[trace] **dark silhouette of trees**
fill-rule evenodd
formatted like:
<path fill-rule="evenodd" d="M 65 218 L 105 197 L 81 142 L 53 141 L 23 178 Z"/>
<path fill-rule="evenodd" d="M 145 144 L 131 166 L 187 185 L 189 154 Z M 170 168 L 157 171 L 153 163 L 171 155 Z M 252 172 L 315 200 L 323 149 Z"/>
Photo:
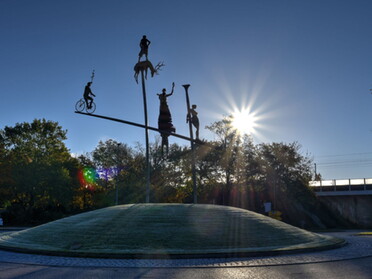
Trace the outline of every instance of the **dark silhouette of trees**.
<path fill-rule="evenodd" d="M 66 133 L 57 123 L 43 119 L 27 123 L 17 124 L 13 127 L 5 127 L 0 133 L 0 207 L 6 207 L 6 212 L 2 214 L 5 223 L 14 224 L 41 223 L 78 212 L 113 205 L 145 202 L 146 162 L 144 149 L 141 145 L 131 146 L 111 139 L 104 142 L 100 142 L 92 152 L 73 158 L 64 144 Z M 251 137 L 246 135 L 242 136 L 231 126 L 231 117 L 226 117 L 206 127 L 217 136 L 214 140 L 195 145 L 198 194 L 199 203 L 207 203 L 234 206 L 252 210 L 264 214 L 263 206 L 264 202 L 271 202 L 274 210 L 283 212 L 283 220 L 297 226 L 314 227 L 334 227 L 345 223 L 322 205 L 308 186 L 312 176 L 312 163 L 307 155 L 301 155 L 299 143 L 270 143 L 254 144 Z M 192 170 L 191 165 L 192 159 L 190 147 L 170 144 L 168 156 L 163 156 L 161 140 L 159 136 L 151 146 L 151 202 L 170 203 L 193 203 Z"/>

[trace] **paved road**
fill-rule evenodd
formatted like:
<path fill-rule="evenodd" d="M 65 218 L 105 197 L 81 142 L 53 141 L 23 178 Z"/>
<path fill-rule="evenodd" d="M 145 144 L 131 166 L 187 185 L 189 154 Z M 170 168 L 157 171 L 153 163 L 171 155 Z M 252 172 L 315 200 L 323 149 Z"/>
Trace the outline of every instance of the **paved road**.
<path fill-rule="evenodd" d="M 315 279 L 319 278 L 372 279 L 372 237 L 355 236 L 354 231 L 344 233 L 334 233 L 335 236 L 343 237 L 349 242 L 347 246 L 337 249 L 319 252 L 255 258 L 181 260 L 133 260 L 87 259 L 31 255 L 0 251 L 0 279 L 52 279 L 61 278 L 66 279 L 83 278 L 177 278 L 237 278 L 273 278 L 277 279 L 288 278 Z"/>
<path fill-rule="evenodd" d="M 55 279 L 59 278 L 72 279 L 80 279 L 93 278 L 98 279 L 121 278 L 170 278 L 174 279 L 203 278 L 224 279 L 231 278 L 238 279 L 243 278 L 248 279 L 252 278 L 269 279 L 295 278 L 304 279 L 372 279 L 372 256 L 367 258 L 330 262 L 307 264 L 286 265 L 272 266 L 246 267 L 231 267 L 211 268 L 207 267 L 199 268 L 118 268 L 74 267 L 59 267 L 41 266 L 7 263 L 0 263 L 0 279 Z"/>

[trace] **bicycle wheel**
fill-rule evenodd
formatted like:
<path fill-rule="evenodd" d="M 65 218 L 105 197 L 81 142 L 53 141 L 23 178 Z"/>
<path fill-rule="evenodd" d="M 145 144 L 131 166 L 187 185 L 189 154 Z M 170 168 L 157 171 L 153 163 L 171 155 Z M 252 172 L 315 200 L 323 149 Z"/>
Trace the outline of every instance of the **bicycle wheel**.
<path fill-rule="evenodd" d="M 93 113 L 96 109 L 96 104 L 93 102 L 92 101 L 90 108 L 88 106 L 86 109 L 87 113 Z"/>
<path fill-rule="evenodd" d="M 75 104 L 75 110 L 79 112 L 80 112 L 84 111 L 85 107 L 85 100 L 81 99 Z"/>

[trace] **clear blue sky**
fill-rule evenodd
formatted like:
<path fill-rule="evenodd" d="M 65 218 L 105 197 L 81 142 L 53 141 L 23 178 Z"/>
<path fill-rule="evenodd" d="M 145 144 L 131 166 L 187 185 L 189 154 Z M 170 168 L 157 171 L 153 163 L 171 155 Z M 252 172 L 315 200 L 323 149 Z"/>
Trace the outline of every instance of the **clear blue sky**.
<path fill-rule="evenodd" d="M 212 135 L 204 127 L 236 109 L 249 105 L 258 118 L 254 142 L 300 142 L 303 152 L 313 157 L 323 178 L 353 178 L 372 177 L 372 96 L 368 93 L 372 85 L 372 16 L 372 1 L 312 1 L 244 0 L 240 1 L 196 0 L 181 1 L 175 0 L 142 1 L 100 0 L 0 0 L 0 116 L 0 128 L 39 118 L 57 121 L 68 133 L 67 147 L 74 153 L 91 152 L 100 141 L 111 138 L 129 144 L 144 143 L 144 133 L 142 129 L 98 119 L 74 113 L 74 104 L 82 95 L 84 87 L 94 68 L 96 75 L 92 89 L 96 95 L 97 113 L 140 123 L 144 122 L 141 86 L 136 84 L 133 77 L 133 67 L 137 61 L 140 38 L 145 34 L 152 43 L 149 50 L 149 59 L 155 64 L 162 60 L 166 65 L 159 75 L 146 81 L 150 125 L 156 127 L 159 102 L 156 95 L 164 87 L 170 90 L 172 81 L 176 83 L 175 94 L 168 99 L 177 133 L 187 135 L 185 93 L 182 84 L 189 83 L 191 103 L 197 104 L 202 128 L 200 137 L 212 140 Z M 154 141 L 157 134 L 151 131 L 149 140 Z M 170 142 L 187 143 L 170 137 Z"/>

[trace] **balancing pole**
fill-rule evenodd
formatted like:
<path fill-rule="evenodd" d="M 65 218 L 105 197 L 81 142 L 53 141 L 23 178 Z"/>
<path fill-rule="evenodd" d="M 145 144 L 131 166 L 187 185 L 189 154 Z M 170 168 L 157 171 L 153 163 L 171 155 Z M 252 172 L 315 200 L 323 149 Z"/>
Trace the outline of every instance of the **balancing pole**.
<path fill-rule="evenodd" d="M 141 73 L 142 85 L 143 96 L 144 108 L 145 128 L 146 148 L 146 169 L 147 167 L 146 174 L 146 203 L 150 203 L 150 173 L 149 146 L 149 137 L 148 124 L 147 105 L 146 94 L 145 81 L 144 72 L 142 69 Z"/>
<path fill-rule="evenodd" d="M 190 137 L 191 141 L 190 140 L 191 145 L 192 159 L 192 171 L 193 191 L 193 203 L 196 204 L 197 204 L 197 192 L 196 177 L 195 158 L 195 151 L 193 135 L 192 124 L 190 110 L 191 110 L 189 98 L 188 89 L 190 86 L 190 84 L 186 84 L 182 86 L 185 88 L 186 95 L 187 115 L 189 126 Z"/>
<path fill-rule="evenodd" d="M 95 74 L 95 70 L 93 69 L 91 77 L 91 83 L 93 83 L 93 81 Z"/>

